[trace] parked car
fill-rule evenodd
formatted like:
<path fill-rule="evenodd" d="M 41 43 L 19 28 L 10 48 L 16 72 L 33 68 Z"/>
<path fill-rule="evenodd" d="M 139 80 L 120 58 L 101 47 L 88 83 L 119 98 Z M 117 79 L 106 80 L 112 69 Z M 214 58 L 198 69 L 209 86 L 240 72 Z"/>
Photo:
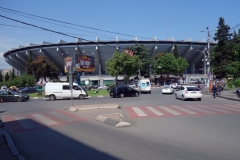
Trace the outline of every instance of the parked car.
<path fill-rule="evenodd" d="M 26 94 L 27 93 L 38 93 L 37 89 L 33 87 L 26 87 L 21 90 L 18 90 L 18 94 L 19 93 L 25 94 L 24 93 Z"/>
<path fill-rule="evenodd" d="M 121 97 L 121 98 L 129 96 L 136 96 L 136 97 L 140 95 L 140 91 L 134 89 L 130 87 L 113 87 L 111 88 L 109 93 L 110 97 Z"/>
<path fill-rule="evenodd" d="M 100 90 L 107 90 L 109 87 L 105 85 L 103 85 L 97 88 Z"/>
<path fill-rule="evenodd" d="M 26 101 L 30 99 L 29 95 L 25 94 L 20 94 L 16 92 L 12 91 L 13 92 L 9 91 L 0 91 L 0 100 L 2 100 L 2 102 L 8 102 L 15 101 L 19 102 Z"/>
<path fill-rule="evenodd" d="M 181 86 L 179 90 L 178 88 L 175 93 L 175 98 L 177 99 L 179 98 L 183 100 L 190 99 L 198 99 L 196 100 L 201 101 L 202 97 L 202 93 L 200 89 L 198 87 L 194 86 Z"/>
<path fill-rule="evenodd" d="M 173 94 L 174 93 L 174 89 L 169 85 L 165 85 L 162 89 L 162 94 Z"/>
<path fill-rule="evenodd" d="M 7 90 L 7 86 L 3 86 L 2 85 L 1 90 Z"/>

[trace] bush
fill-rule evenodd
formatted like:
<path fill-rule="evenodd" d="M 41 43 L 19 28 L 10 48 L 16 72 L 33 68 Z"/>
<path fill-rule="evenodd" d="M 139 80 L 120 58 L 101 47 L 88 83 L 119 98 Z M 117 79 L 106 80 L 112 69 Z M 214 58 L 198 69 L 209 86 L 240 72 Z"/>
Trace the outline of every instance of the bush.
<path fill-rule="evenodd" d="M 233 81 L 229 81 L 227 84 L 227 85 L 229 89 L 233 88 Z"/>
<path fill-rule="evenodd" d="M 236 80 L 234 82 L 235 87 L 240 87 L 240 78 Z"/>

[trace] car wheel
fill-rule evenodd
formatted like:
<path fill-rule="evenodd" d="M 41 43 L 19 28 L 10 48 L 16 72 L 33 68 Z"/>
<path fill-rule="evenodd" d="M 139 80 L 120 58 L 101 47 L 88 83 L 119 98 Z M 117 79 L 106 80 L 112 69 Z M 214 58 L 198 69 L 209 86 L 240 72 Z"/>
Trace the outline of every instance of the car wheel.
<path fill-rule="evenodd" d="M 120 97 L 123 98 L 124 96 L 123 92 L 122 94 L 121 92 Z"/>
<path fill-rule="evenodd" d="M 79 95 L 79 99 L 82 100 L 84 99 L 84 96 L 83 95 Z"/>
<path fill-rule="evenodd" d="M 183 95 L 182 96 L 182 100 L 185 101 L 185 99 Z"/>
<path fill-rule="evenodd" d="M 55 96 L 54 95 L 50 95 L 49 98 L 51 101 L 55 100 Z"/>
<path fill-rule="evenodd" d="M 17 102 L 22 102 L 23 101 L 21 97 L 17 97 Z"/>
<path fill-rule="evenodd" d="M 135 93 L 135 96 L 138 97 L 139 95 L 139 93 Z"/>

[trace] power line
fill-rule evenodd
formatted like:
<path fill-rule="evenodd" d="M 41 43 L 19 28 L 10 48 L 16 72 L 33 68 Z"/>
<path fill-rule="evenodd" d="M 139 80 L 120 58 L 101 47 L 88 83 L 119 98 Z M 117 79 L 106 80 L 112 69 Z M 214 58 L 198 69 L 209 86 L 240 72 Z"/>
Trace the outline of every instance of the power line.
<path fill-rule="evenodd" d="M 58 20 L 53 19 L 40 16 L 35 15 L 22 12 L 10 9 L 4 8 L 5 7 L 0 7 L 0 8 L 14 12 L 15 12 L 28 15 L 35 17 L 36 17 L 49 20 L 57 22 L 66 24 L 80 27 L 94 30 L 105 32 L 115 34 L 127 36 L 134 37 L 136 36 L 132 35 L 116 32 L 110 31 L 109 31 L 95 28 L 81 25 L 71 23 Z M 140 37 L 140 38 L 149 39 L 149 38 L 144 37 Z"/>

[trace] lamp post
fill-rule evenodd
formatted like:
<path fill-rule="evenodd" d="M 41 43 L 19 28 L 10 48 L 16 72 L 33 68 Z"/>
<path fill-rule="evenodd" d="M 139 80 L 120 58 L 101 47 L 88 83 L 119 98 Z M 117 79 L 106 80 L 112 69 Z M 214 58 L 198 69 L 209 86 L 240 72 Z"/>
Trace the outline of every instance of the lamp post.
<path fill-rule="evenodd" d="M 210 91 L 210 80 L 212 80 L 211 75 L 212 75 L 210 71 L 210 57 L 211 59 L 210 50 L 210 35 L 211 37 L 210 32 L 212 32 L 217 30 L 219 29 L 212 30 L 214 31 L 209 31 L 209 27 L 208 26 L 206 27 L 207 31 L 200 30 L 200 32 L 206 32 L 207 34 L 207 60 L 204 55 L 204 63 L 206 59 L 207 71 L 207 78 L 208 76 L 207 86 L 209 89 L 209 93 Z"/>

